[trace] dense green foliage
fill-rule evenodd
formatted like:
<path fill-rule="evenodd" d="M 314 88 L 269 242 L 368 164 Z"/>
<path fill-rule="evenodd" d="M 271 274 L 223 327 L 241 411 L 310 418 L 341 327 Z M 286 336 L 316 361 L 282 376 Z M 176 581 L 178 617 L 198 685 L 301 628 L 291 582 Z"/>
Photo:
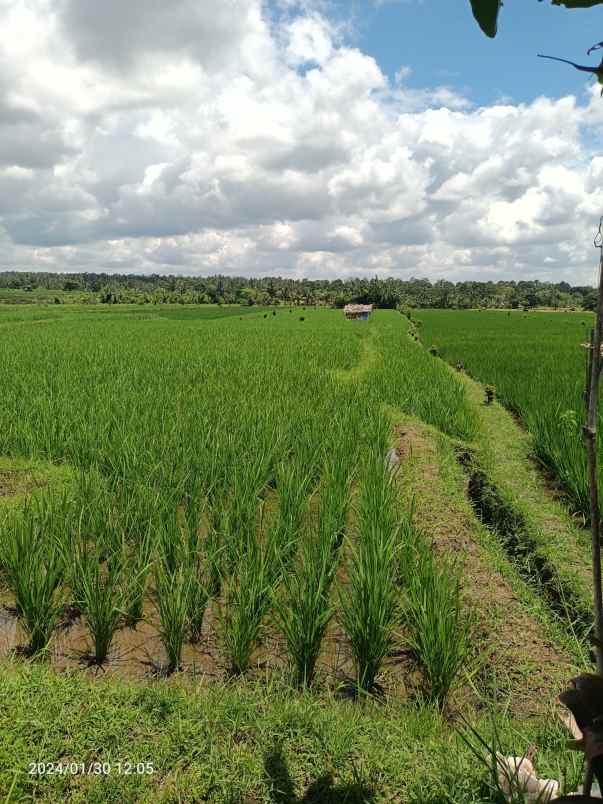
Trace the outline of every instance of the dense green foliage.
<path fill-rule="evenodd" d="M 422 339 L 426 345 L 436 344 L 443 358 L 454 364 L 462 363 L 468 372 L 481 381 L 495 385 L 497 395 L 505 404 L 520 415 L 522 420 L 533 435 L 538 456 L 561 481 L 575 509 L 588 517 L 589 510 L 585 451 L 581 435 L 581 427 L 585 419 L 583 395 L 585 386 L 586 350 L 582 345 L 588 341 L 593 319 L 589 314 L 561 314 L 469 311 L 465 312 L 427 311 L 420 314 Z"/>
<path fill-rule="evenodd" d="M 49 303 L 80 302 L 159 304 L 192 304 L 289 305 L 323 305 L 341 307 L 350 302 L 371 303 L 384 308 L 401 306 L 449 308 L 499 307 L 593 307 L 595 297 L 593 288 L 586 286 L 571 287 L 567 282 L 553 283 L 534 281 L 464 282 L 454 283 L 442 280 L 432 283 L 428 280 L 412 278 L 408 280 L 368 278 L 327 280 L 291 279 L 278 277 L 250 278 L 224 276 L 194 277 L 91 274 L 69 274 L 0 272 L 0 302 L 28 303 L 45 301 Z"/>

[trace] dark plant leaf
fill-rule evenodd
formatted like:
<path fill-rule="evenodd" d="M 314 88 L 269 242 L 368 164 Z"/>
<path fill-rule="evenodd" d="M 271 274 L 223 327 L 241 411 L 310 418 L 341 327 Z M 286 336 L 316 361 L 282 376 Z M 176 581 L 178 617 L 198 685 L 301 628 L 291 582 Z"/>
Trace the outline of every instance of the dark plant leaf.
<path fill-rule="evenodd" d="M 502 0 L 470 0 L 473 14 L 483 32 L 489 37 L 494 38 L 497 32 L 497 20 L 499 11 L 502 4 Z"/>
<path fill-rule="evenodd" d="M 497 22 L 499 10 L 502 5 L 502 0 L 470 0 L 473 14 L 483 32 L 488 36 L 494 38 L 497 32 Z M 603 4 L 603 0 L 551 0 L 553 5 L 563 6 L 567 8 L 589 8 Z"/>
<path fill-rule="evenodd" d="M 587 8 L 595 6 L 603 3 L 603 0 L 552 0 L 553 5 L 560 5 L 564 6 L 568 8 Z"/>

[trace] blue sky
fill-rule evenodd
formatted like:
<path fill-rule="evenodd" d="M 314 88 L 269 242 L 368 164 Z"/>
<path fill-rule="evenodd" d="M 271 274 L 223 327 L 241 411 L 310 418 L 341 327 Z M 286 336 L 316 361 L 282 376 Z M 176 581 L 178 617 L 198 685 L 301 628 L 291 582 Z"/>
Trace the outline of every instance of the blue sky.
<path fill-rule="evenodd" d="M 391 0 L 379 4 L 370 0 L 332 0 L 332 10 L 339 19 L 352 22 L 350 41 L 377 60 L 382 70 L 392 78 L 401 66 L 411 67 L 412 73 L 406 82 L 411 88 L 446 84 L 461 92 L 477 105 L 488 105 L 507 97 L 514 102 L 529 102 L 541 94 L 556 97 L 571 94 L 581 97 L 585 87 L 594 81 L 569 66 L 537 59 L 538 52 L 564 57 L 582 64 L 597 64 L 597 53 L 586 56 L 587 47 L 603 38 L 603 6 L 581 10 L 570 10 L 534 0 L 508 0 L 501 11 L 498 36 L 493 41 L 484 36 L 473 19 L 468 0 Z"/>

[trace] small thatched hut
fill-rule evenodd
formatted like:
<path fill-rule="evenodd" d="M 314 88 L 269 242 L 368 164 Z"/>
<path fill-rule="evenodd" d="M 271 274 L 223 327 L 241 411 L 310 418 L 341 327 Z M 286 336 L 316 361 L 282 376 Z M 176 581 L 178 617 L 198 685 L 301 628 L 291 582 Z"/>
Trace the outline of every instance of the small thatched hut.
<path fill-rule="evenodd" d="M 373 304 L 349 304 L 344 307 L 344 312 L 346 319 L 363 320 L 368 320 L 369 316 L 373 309 Z"/>

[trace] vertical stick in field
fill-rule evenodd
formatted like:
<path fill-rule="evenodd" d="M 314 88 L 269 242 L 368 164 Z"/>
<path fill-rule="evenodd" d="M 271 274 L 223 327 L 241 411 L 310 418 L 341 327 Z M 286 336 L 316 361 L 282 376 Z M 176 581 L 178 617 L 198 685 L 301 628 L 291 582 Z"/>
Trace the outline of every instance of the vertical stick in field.
<path fill-rule="evenodd" d="M 603 326 L 603 239 L 601 231 L 602 217 L 594 245 L 600 249 L 598 296 L 595 326 L 591 333 L 591 340 L 589 354 L 589 363 L 590 373 L 587 394 L 587 420 L 583 431 L 587 450 L 592 543 L 593 599 L 594 604 L 595 638 L 600 643 L 603 636 L 603 604 L 601 572 L 600 523 L 600 513 L 597 472 L 597 425 L 599 386 L 601 367 L 601 349 Z M 603 675 L 603 647 L 595 643 L 598 672 Z"/>
<path fill-rule="evenodd" d="M 592 546 L 593 595 L 595 634 L 595 650 L 598 674 L 603 675 L 603 605 L 601 573 L 600 518 L 597 470 L 597 427 L 599 384 L 601 369 L 601 348 L 603 324 L 603 235 L 601 229 L 603 222 L 602 216 L 594 244 L 600 251 L 597 306 L 595 326 L 591 333 L 588 363 L 588 378 L 586 398 L 587 420 L 583 429 L 587 453 Z M 588 760 L 584 778 L 583 791 L 586 796 L 590 795 L 593 779 L 592 763 Z"/>

